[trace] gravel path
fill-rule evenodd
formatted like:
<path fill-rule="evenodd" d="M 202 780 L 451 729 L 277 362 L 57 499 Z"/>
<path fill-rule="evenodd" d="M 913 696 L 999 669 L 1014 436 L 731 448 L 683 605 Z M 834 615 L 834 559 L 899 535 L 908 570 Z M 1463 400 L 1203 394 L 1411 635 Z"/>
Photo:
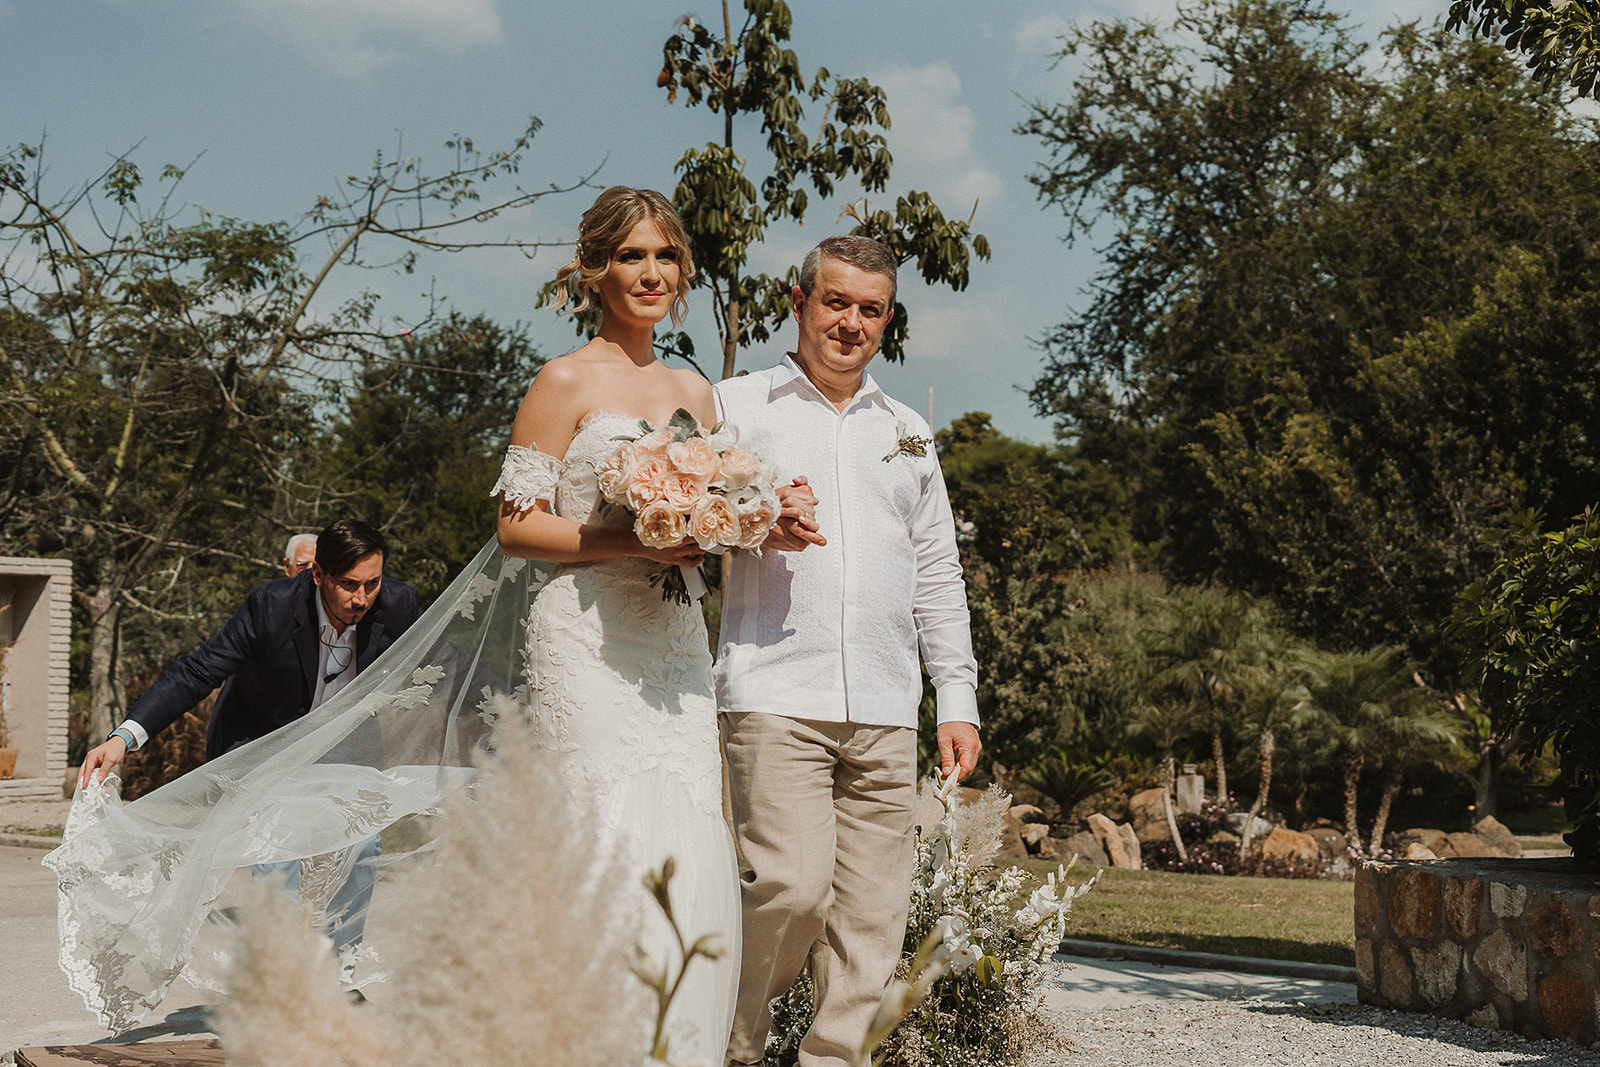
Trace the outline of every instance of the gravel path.
<path fill-rule="evenodd" d="M 1245 1000 L 1182 1001 L 1054 1012 L 1069 1042 L 1066 1050 L 1037 1057 L 1030 1067 L 1170 1067 L 1193 1064 L 1239 1067 L 1310 1065 L 1317 1067 L 1510 1067 L 1527 1064 L 1542 1067 L 1574 1067 L 1600 1064 L 1600 1052 L 1554 1041 L 1531 1041 L 1509 1031 L 1483 1030 L 1455 1021 L 1355 1004 L 1310 1006 Z"/>

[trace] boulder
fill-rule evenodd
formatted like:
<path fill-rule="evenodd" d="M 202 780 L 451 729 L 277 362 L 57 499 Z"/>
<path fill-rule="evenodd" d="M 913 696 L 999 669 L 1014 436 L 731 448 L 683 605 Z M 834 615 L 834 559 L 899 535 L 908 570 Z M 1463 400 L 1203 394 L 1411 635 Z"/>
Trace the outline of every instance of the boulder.
<path fill-rule="evenodd" d="M 1021 829 L 1021 837 L 1026 850 L 1031 855 L 1041 855 L 1041 844 L 1049 837 L 1049 827 L 1047 823 L 1029 822 L 1023 822 Z"/>
<path fill-rule="evenodd" d="M 1219 829 L 1210 835 L 1206 840 L 1207 844 L 1237 849 L 1241 840 L 1240 836 L 1230 831 Z"/>
<path fill-rule="evenodd" d="M 1157 787 L 1134 794 L 1129 801 L 1129 820 L 1134 833 L 1142 843 L 1150 844 L 1171 841 L 1171 834 L 1167 824 L 1162 799 L 1162 790 Z"/>
<path fill-rule="evenodd" d="M 1004 858 L 1024 858 L 1029 854 L 1022 838 L 1022 822 L 1008 812 L 1003 818 L 1003 822 L 1000 845 L 997 855 Z"/>
<path fill-rule="evenodd" d="M 1040 808 L 1034 805 L 1021 803 L 1012 805 L 1009 812 L 1024 824 L 1048 823 L 1048 819 Z"/>
<path fill-rule="evenodd" d="M 1428 828 L 1416 828 L 1403 831 L 1396 835 L 1396 852 L 1403 853 L 1411 844 L 1416 844 L 1442 857 L 1448 842 L 1448 835 L 1440 830 Z"/>
<path fill-rule="evenodd" d="M 1068 862 L 1076 854 L 1081 864 L 1091 869 L 1105 868 L 1112 865 L 1106 851 L 1091 831 L 1079 831 L 1064 839 L 1051 837 L 1046 840 L 1045 848 L 1053 850 L 1054 854 L 1048 857 L 1059 863 Z"/>
<path fill-rule="evenodd" d="M 1510 830 L 1492 816 L 1486 816 L 1471 826 L 1471 832 L 1492 845 L 1502 849 L 1504 855 L 1510 858 L 1522 858 L 1522 847 L 1520 842 Z"/>
<path fill-rule="evenodd" d="M 1314 866 L 1320 860 L 1320 847 L 1315 839 L 1307 834 L 1280 827 L 1272 830 L 1262 841 L 1261 858 L 1264 863 L 1278 868 Z"/>
<path fill-rule="evenodd" d="M 1109 818 L 1098 812 L 1089 816 L 1088 821 L 1091 831 L 1113 866 L 1128 869 L 1140 869 L 1141 864 L 1137 837 L 1132 832 L 1132 828 L 1126 824 L 1113 823 Z"/>
<path fill-rule="evenodd" d="M 1306 833 L 1317 841 L 1324 856 L 1330 858 L 1345 854 L 1347 840 L 1345 834 L 1336 828 L 1323 826 L 1310 828 Z"/>
<path fill-rule="evenodd" d="M 1470 831 L 1448 834 L 1446 843 L 1437 853 L 1442 858 L 1499 858 L 1508 856 L 1508 851 Z"/>
<path fill-rule="evenodd" d="M 1431 850 L 1417 842 L 1414 841 L 1406 845 L 1400 858 L 1410 861 L 1417 861 L 1436 860 L 1440 858 Z"/>
<path fill-rule="evenodd" d="M 1116 830 L 1122 836 L 1123 846 L 1132 869 L 1137 870 L 1142 869 L 1142 849 L 1140 841 L 1129 824 L 1117 824 Z"/>
<path fill-rule="evenodd" d="M 1226 816 L 1225 822 L 1229 831 L 1242 838 L 1248 817 L 1248 812 L 1235 812 Z M 1258 841 L 1270 833 L 1273 827 L 1271 823 L 1257 815 L 1253 824 L 1252 841 Z"/>

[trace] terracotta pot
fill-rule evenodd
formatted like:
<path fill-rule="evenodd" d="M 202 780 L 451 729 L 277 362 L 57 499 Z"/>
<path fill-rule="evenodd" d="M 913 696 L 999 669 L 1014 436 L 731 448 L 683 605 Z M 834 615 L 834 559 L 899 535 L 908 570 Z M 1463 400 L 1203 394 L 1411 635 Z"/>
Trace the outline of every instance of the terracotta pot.
<path fill-rule="evenodd" d="M 0 780 L 12 778 L 19 753 L 17 748 L 0 748 Z"/>

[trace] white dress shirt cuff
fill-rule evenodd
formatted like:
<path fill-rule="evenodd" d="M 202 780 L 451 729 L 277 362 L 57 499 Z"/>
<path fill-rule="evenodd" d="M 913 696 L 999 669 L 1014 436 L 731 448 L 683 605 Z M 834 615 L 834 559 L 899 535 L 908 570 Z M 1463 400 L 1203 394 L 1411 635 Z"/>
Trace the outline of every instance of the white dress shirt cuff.
<path fill-rule="evenodd" d="M 965 683 L 953 683 L 936 689 L 936 722 L 941 725 L 947 722 L 957 721 L 969 723 L 974 726 L 979 726 L 979 719 L 975 688 Z"/>
<path fill-rule="evenodd" d="M 118 728 L 125 730 L 134 737 L 135 743 L 130 752 L 143 747 L 148 743 L 149 735 L 143 726 L 131 719 L 125 719 Z"/>

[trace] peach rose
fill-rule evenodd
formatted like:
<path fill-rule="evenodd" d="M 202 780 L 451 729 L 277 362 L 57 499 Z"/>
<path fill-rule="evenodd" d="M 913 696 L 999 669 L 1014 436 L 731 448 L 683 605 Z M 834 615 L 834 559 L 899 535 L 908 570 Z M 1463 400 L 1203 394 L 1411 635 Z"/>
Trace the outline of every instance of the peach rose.
<path fill-rule="evenodd" d="M 638 462 L 639 452 L 631 443 L 620 447 L 602 463 L 597 472 L 598 486 L 605 499 L 613 503 L 622 503 L 625 499 Z"/>
<path fill-rule="evenodd" d="M 759 459 L 750 452 L 737 448 L 730 448 L 721 456 L 721 465 L 724 482 L 731 489 L 743 489 L 760 476 L 762 467 Z"/>
<path fill-rule="evenodd" d="M 735 509 L 740 529 L 736 546 L 742 549 L 757 551 L 776 522 L 781 510 L 776 494 L 769 491 L 753 491 L 748 489 L 740 496 Z"/>
<path fill-rule="evenodd" d="M 670 548 L 684 540 L 688 532 L 688 526 L 683 514 L 662 500 L 656 500 L 640 509 L 634 525 L 634 532 L 646 547 L 660 549 Z"/>
<path fill-rule="evenodd" d="M 640 454 L 638 461 L 635 465 L 626 490 L 627 506 L 636 513 L 641 513 L 646 506 L 661 499 L 665 488 L 665 481 L 670 471 L 670 465 L 664 457 L 646 452 Z"/>
<path fill-rule="evenodd" d="M 704 438 L 691 437 L 683 441 L 671 444 L 666 451 L 667 457 L 678 471 L 698 479 L 702 486 L 709 484 L 720 475 L 720 460 Z"/>
<path fill-rule="evenodd" d="M 704 551 L 716 546 L 734 546 L 740 534 L 740 525 L 732 504 L 722 495 L 708 492 L 688 515 L 688 535 L 693 538 Z"/>
<path fill-rule="evenodd" d="M 674 471 L 667 474 L 662 483 L 663 491 L 662 500 L 679 511 L 687 512 L 700 502 L 705 495 L 706 487 L 703 480 L 681 471 Z"/>
<path fill-rule="evenodd" d="M 643 453 L 655 454 L 664 457 L 675 436 L 672 430 L 663 428 L 654 430 L 633 441 L 633 445 Z"/>

